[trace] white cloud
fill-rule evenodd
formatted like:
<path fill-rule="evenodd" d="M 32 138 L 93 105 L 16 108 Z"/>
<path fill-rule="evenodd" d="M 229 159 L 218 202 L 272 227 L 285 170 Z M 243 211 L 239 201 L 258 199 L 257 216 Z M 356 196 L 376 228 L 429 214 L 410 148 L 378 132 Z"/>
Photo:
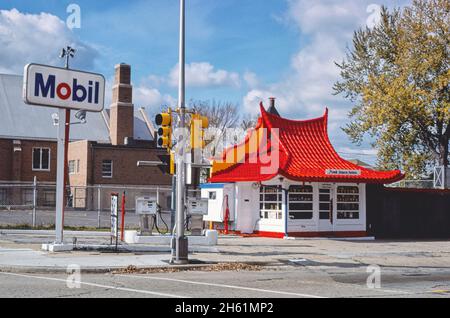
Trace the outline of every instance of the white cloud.
<path fill-rule="evenodd" d="M 291 56 L 289 71 L 279 82 L 264 84 L 260 83 L 250 87 L 248 93 L 243 99 L 244 108 L 247 112 L 255 113 L 260 100 L 266 102 L 268 97 L 273 96 L 277 98 L 277 108 L 283 116 L 300 119 L 317 117 L 323 114 L 325 107 L 330 109 L 329 131 L 332 138 L 338 143 L 347 143 L 345 135 L 339 127 L 345 126 L 351 105 L 340 96 L 333 95 L 333 85 L 339 78 L 339 70 L 334 62 L 341 62 L 344 57 L 347 46 L 351 44 L 352 37 L 355 30 L 369 22 L 372 12 L 367 10 L 373 0 L 317 0 L 313 2 L 308 0 L 288 0 L 288 9 L 282 18 L 278 17 L 277 20 L 296 30 L 299 34 L 300 50 Z"/>
<path fill-rule="evenodd" d="M 0 10 L 0 72 L 19 74 L 23 73 L 23 68 L 27 63 L 34 62 L 53 65 L 62 65 L 62 61 L 58 57 L 61 48 L 70 45 L 77 49 L 76 57 L 72 63 L 73 67 L 85 69 L 92 69 L 98 53 L 92 46 L 78 40 L 61 19 L 49 13 L 31 14 L 27 14 L 20 12 L 16 9 L 10 10 Z"/>
<path fill-rule="evenodd" d="M 338 149 L 339 152 L 344 154 L 351 155 L 372 156 L 376 156 L 378 154 L 378 150 L 376 149 L 358 149 L 347 147 L 342 147 Z"/>
<path fill-rule="evenodd" d="M 158 89 L 147 87 L 142 85 L 133 89 L 133 102 L 136 107 L 144 107 L 150 110 L 160 111 L 161 106 L 165 105 L 174 107 L 176 104 L 176 100 L 171 96 L 167 94 L 165 95 L 161 93 Z"/>
<path fill-rule="evenodd" d="M 159 89 L 154 87 L 149 84 L 148 78 L 144 78 L 138 85 L 133 85 L 133 103 L 136 109 L 142 107 L 146 108 L 150 112 L 157 112 L 161 110 L 162 106 L 170 106 L 175 107 L 178 101 L 170 95 L 161 93 Z M 110 106 L 112 102 L 112 91 L 115 80 L 114 75 L 106 80 L 106 87 L 105 85 L 106 95 L 105 102 L 106 108 Z"/>
<path fill-rule="evenodd" d="M 346 48 L 351 45 L 353 32 L 361 27 L 373 25 L 377 12 L 373 7 L 373 0 L 287 0 L 288 8 L 284 15 L 275 17 L 277 21 L 298 32 L 300 49 L 292 55 L 290 62 L 289 69 L 281 80 L 271 83 L 264 83 L 251 81 L 258 76 L 253 75 L 248 78 L 244 76 L 246 82 L 256 84 L 248 86 L 248 92 L 243 98 L 244 111 L 255 114 L 259 111 L 258 105 L 262 99 L 267 107 L 267 98 L 273 96 L 277 98 L 277 107 L 282 116 L 300 119 L 314 118 L 323 114 L 325 107 L 329 107 L 329 134 L 332 141 L 337 147 L 343 147 L 349 144 L 348 138 L 342 130 L 348 120 L 347 114 L 353 106 L 341 96 L 335 96 L 332 89 L 335 82 L 339 80 L 339 70 L 334 62 L 341 62 L 345 55 Z M 405 0 L 385 0 L 384 5 L 400 7 L 405 4 Z M 364 157 L 371 157 L 375 155 L 374 150 L 363 151 Z"/>
<path fill-rule="evenodd" d="M 270 92 L 263 90 L 253 89 L 244 97 L 243 101 L 244 111 L 253 115 L 258 114 L 259 112 L 259 105 L 261 101 L 263 101 L 261 102 L 267 101 L 268 98 L 273 96 Z"/>
<path fill-rule="evenodd" d="M 318 32 L 332 32 L 337 34 L 343 31 L 351 34 L 354 26 L 362 24 L 367 19 L 366 10 L 368 5 L 374 1 L 360 0 L 319 0 L 314 2 L 302 0 L 289 0 L 288 5 L 289 9 L 287 13 L 287 19 L 293 20 L 300 29 L 303 34 L 314 34 Z"/>
<path fill-rule="evenodd" d="M 284 17 L 284 22 L 297 29 L 301 36 L 302 45 L 300 50 L 291 57 L 289 74 L 279 82 L 253 88 L 244 98 L 243 102 L 247 109 L 252 108 L 248 103 L 255 97 L 256 91 L 262 98 L 273 94 L 278 100 L 278 107 L 282 114 L 287 116 L 304 117 L 316 116 L 322 114 L 325 106 L 329 106 L 336 113 L 342 114 L 348 112 L 348 105 L 343 103 L 342 97 L 333 95 L 332 86 L 339 78 L 339 70 L 334 62 L 340 62 L 344 56 L 346 47 L 351 41 L 353 31 L 362 26 L 368 18 L 367 7 L 370 1 L 352 0 L 320 0 L 312 2 L 305 0 L 288 0 L 288 10 Z M 345 111 L 338 111 L 339 107 L 345 107 Z M 337 118 L 332 120 L 342 120 L 342 115 Z"/>
<path fill-rule="evenodd" d="M 107 107 L 107 108 L 111 105 L 112 101 L 112 90 L 114 83 L 115 79 L 113 75 L 112 77 L 106 79 L 105 86 L 105 107 Z"/>
<path fill-rule="evenodd" d="M 194 63 L 186 64 L 185 74 L 186 76 L 186 85 L 192 87 L 217 87 L 219 86 L 240 87 L 240 77 L 238 73 L 228 71 L 220 69 L 217 69 L 211 64 L 207 62 Z M 168 82 L 173 88 L 178 86 L 179 75 L 178 64 L 173 67 L 169 75 Z"/>
<path fill-rule="evenodd" d="M 249 88 L 255 88 L 259 86 L 260 84 L 260 82 L 256 73 L 248 71 L 246 71 L 243 76 L 243 78 Z"/>
<path fill-rule="evenodd" d="M 340 147 L 335 150 L 344 158 L 349 159 L 358 159 L 372 165 L 376 165 L 376 158 L 378 154 L 378 150 L 373 148 L 370 149 L 353 146 L 354 147 Z"/>

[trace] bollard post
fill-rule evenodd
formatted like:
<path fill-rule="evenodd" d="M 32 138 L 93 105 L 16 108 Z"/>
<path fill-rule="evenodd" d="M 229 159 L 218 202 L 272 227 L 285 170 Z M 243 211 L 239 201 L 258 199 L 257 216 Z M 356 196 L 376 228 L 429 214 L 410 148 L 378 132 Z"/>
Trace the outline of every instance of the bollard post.
<path fill-rule="evenodd" d="M 98 186 L 97 193 L 97 214 L 98 212 L 97 219 L 97 228 L 100 229 L 101 227 L 101 186 Z"/>
<path fill-rule="evenodd" d="M 160 211 L 162 210 L 160 204 L 160 190 L 159 185 L 156 190 L 156 197 L 157 209 L 160 209 Z M 159 226 L 158 221 L 158 217 L 156 216 L 155 220 L 155 224 L 158 226 Z M 162 212 L 160 215 L 161 219 L 162 217 Z"/>
<path fill-rule="evenodd" d="M 33 183 L 33 203 L 32 220 L 32 227 L 35 228 L 36 226 L 36 214 L 37 196 L 37 178 L 38 177 L 34 176 Z"/>
<path fill-rule="evenodd" d="M 122 197 L 121 215 L 121 239 L 122 243 L 124 241 L 125 219 L 125 211 L 126 197 L 126 193 L 124 190 Z"/>

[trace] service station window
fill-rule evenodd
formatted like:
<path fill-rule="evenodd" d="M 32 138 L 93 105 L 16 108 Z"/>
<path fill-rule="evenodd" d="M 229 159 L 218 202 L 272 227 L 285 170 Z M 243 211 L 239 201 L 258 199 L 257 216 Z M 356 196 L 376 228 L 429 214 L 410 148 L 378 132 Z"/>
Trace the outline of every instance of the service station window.
<path fill-rule="evenodd" d="M 35 171 L 50 171 L 50 149 L 48 148 L 33 148 L 32 159 L 32 170 Z"/>
<path fill-rule="evenodd" d="M 311 220 L 313 217 L 313 186 L 291 186 L 289 189 L 289 194 L 288 198 L 289 204 L 289 218 L 292 220 Z"/>
<path fill-rule="evenodd" d="M 105 178 L 112 178 L 113 176 L 113 161 L 111 160 L 103 160 L 102 165 L 102 177 Z"/>
<path fill-rule="evenodd" d="M 209 194 L 209 199 L 212 200 L 216 200 L 217 198 L 217 192 L 215 191 L 210 191 Z"/>
<path fill-rule="evenodd" d="M 69 175 L 70 174 L 75 174 L 76 172 L 76 161 L 74 160 L 70 160 L 68 164 Z"/>
<path fill-rule="evenodd" d="M 262 186 L 260 189 L 260 218 L 263 219 L 282 220 L 282 196 L 283 196 L 281 187 L 277 186 Z"/>
<path fill-rule="evenodd" d="M 360 209 L 359 211 L 360 203 L 360 199 L 359 188 L 356 186 L 337 186 L 337 219 L 359 219 L 360 215 Z"/>

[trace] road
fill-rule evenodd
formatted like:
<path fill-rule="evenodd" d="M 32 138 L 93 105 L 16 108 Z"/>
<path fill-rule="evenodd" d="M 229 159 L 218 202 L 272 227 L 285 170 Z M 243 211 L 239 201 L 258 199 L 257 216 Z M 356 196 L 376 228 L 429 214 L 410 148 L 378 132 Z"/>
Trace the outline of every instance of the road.
<path fill-rule="evenodd" d="M 67 275 L 62 274 L 39 274 L 43 271 L 29 271 L 34 274 L 14 273 L 0 273 L 0 297 L 193 297 L 254 298 L 279 297 L 450 297 L 450 241 L 355 241 L 326 239 L 282 240 L 263 238 L 247 238 L 228 236 L 220 236 L 216 253 L 201 252 L 192 253 L 189 258 L 206 264 L 227 263 L 259 264 L 261 271 L 184 272 L 140 275 L 82 274 L 80 288 L 71 289 L 66 286 Z M 40 251 L 40 244 L 53 240 L 53 233 L 45 231 L 18 232 L 0 231 L 0 263 L 5 265 L 4 270 L 11 268 L 18 270 L 22 267 L 52 268 L 57 267 L 64 269 L 70 264 L 77 264 L 85 270 L 90 267 L 133 266 L 141 267 L 166 266 L 169 255 L 149 253 L 124 253 L 115 254 L 98 252 L 80 251 L 52 255 Z M 76 236 L 79 244 L 103 244 L 108 238 L 95 233 L 76 232 L 66 236 L 69 243 Z M 367 285 L 368 277 L 373 284 L 377 282 L 379 268 L 380 288 L 370 289 Z"/>
<path fill-rule="evenodd" d="M 0 273 L 0 297 L 87 297 L 91 298 L 102 297 L 112 298 L 116 297 L 185 298 L 305 298 L 340 297 L 358 298 L 365 297 L 450 297 L 450 274 L 449 269 L 432 268 L 428 269 L 415 268 L 407 271 L 403 268 L 383 268 L 381 274 L 381 285 L 379 289 L 369 289 L 366 284 L 368 275 L 365 267 L 351 268 L 332 267 L 320 268 L 293 265 L 281 267 L 271 268 L 260 271 L 232 272 L 190 272 L 145 274 L 82 274 L 80 288 L 67 288 L 67 274 L 38 274 Z"/>

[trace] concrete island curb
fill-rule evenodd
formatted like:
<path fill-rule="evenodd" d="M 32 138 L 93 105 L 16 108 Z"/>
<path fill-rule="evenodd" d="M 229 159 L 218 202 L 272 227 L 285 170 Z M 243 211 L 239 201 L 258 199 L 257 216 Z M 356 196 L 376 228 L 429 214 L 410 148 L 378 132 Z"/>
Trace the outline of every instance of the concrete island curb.
<path fill-rule="evenodd" d="M 42 244 L 42 250 L 50 252 L 60 252 L 83 251 L 91 251 L 108 252 L 131 253 L 170 253 L 172 249 L 168 246 L 160 245 L 151 246 L 147 245 L 117 245 L 117 249 L 115 245 L 86 244 L 79 244 L 75 245 L 71 244 L 61 245 L 62 249 L 58 251 L 51 250 L 54 244 Z M 207 246 L 189 246 L 189 253 L 219 253 L 220 251 L 217 247 Z"/>
<path fill-rule="evenodd" d="M 200 264 L 174 265 L 170 265 L 167 259 L 167 265 L 147 266 L 137 266 L 133 265 L 123 266 L 111 266 L 89 267 L 80 267 L 80 274 L 112 274 L 116 272 L 122 274 L 151 271 L 156 272 L 189 271 L 197 270 L 198 271 L 211 269 L 213 267 L 221 264 L 234 265 L 240 265 L 255 266 L 263 268 L 272 268 L 287 265 L 284 263 L 254 262 L 207 262 Z M 0 266 L 0 273 L 32 274 L 68 274 L 68 268 L 64 266 Z"/>

